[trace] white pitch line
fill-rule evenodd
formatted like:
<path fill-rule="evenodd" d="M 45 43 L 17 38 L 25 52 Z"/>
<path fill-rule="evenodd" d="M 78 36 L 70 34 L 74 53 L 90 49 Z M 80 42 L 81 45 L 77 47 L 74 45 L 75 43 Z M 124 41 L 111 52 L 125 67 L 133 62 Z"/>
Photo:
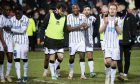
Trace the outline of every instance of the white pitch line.
<path fill-rule="evenodd" d="M 49 83 L 62 84 L 66 84 L 64 83 L 61 82 L 61 83 L 57 81 L 53 81 L 52 79 L 52 81 L 48 81 L 37 79 L 31 79 L 36 82 Z"/>

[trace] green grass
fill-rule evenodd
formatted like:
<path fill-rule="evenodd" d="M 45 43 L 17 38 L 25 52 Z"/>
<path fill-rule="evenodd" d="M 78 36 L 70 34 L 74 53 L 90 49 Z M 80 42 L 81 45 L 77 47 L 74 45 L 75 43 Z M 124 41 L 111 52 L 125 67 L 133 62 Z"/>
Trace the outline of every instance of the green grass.
<path fill-rule="evenodd" d="M 87 62 L 86 61 L 86 75 L 88 78 L 87 80 L 80 80 L 80 72 L 79 57 L 80 56 L 76 55 L 74 71 L 74 76 L 73 80 L 68 80 L 67 78 L 69 70 L 69 65 L 68 61 L 69 57 L 67 50 L 65 53 L 65 56 L 63 61 L 61 65 L 61 75 L 63 76 L 56 81 L 52 81 L 50 75 L 46 78 L 43 78 L 42 76 L 43 72 L 44 54 L 45 53 L 37 51 L 35 52 L 29 52 L 29 71 L 28 73 L 29 79 L 27 83 L 28 84 L 60 84 L 104 84 L 105 77 L 104 73 L 104 69 L 103 56 L 102 51 L 98 50 L 95 50 L 94 53 L 94 67 L 95 65 L 94 69 L 97 75 L 95 78 L 89 78 L 89 69 Z M 116 84 L 140 84 L 140 54 L 140 50 L 134 50 L 132 51 L 131 60 L 131 64 L 128 77 L 129 79 L 129 81 L 123 82 L 121 82 L 116 79 Z M 12 67 L 11 76 L 13 76 L 14 81 L 17 80 L 16 79 L 15 68 L 14 66 Z M 15 82 L 11 83 L 8 84 L 16 84 L 14 83 Z M 23 73 L 23 68 L 21 68 L 22 70 Z M 87 59 L 85 60 L 87 61 Z M 49 72 L 50 74 L 50 71 Z"/>

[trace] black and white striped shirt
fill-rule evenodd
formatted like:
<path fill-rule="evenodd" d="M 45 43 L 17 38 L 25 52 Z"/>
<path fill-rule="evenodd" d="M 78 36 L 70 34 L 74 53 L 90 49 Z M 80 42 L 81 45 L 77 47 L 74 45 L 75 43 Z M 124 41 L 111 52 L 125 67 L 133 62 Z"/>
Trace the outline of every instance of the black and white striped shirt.
<path fill-rule="evenodd" d="M 73 14 L 69 14 L 67 17 L 67 25 L 71 25 L 69 26 L 74 27 L 80 26 L 84 21 L 85 23 L 86 18 L 84 14 L 79 13 L 79 14 L 80 15 L 76 16 Z M 85 41 L 85 30 L 79 29 L 80 30 L 71 31 L 69 34 L 69 43 L 78 43 L 82 41 L 86 42 Z"/>
<path fill-rule="evenodd" d="M 26 32 L 28 25 L 28 17 L 27 17 L 24 15 L 23 15 L 20 20 L 17 20 L 15 16 L 14 15 L 11 19 L 12 25 L 12 29 L 11 30 L 13 33 L 13 37 L 14 43 L 23 44 L 27 44 L 27 46 L 29 42 L 27 33 Z"/>
<path fill-rule="evenodd" d="M 115 21 L 119 21 L 119 18 L 117 17 L 108 17 L 108 24 L 104 34 L 104 36 L 105 48 L 119 48 L 119 41 L 118 34 L 115 28 Z M 121 26 L 119 23 L 118 26 Z"/>
<path fill-rule="evenodd" d="M 87 29 L 85 33 L 85 37 L 86 41 L 93 44 L 93 30 L 94 26 L 93 25 L 96 20 L 97 19 L 93 16 L 91 16 L 87 17 L 87 19 L 89 28 Z"/>
<path fill-rule="evenodd" d="M 2 28 L 6 27 L 11 28 L 12 24 L 10 20 L 10 17 L 6 17 L 3 15 L 1 15 L 1 19 L 0 19 L 2 26 L 1 25 Z M 12 37 L 12 33 L 10 32 L 8 32 L 4 31 L 4 28 L 3 31 L 3 36 L 6 43 L 7 44 L 11 43 L 13 41 Z"/>

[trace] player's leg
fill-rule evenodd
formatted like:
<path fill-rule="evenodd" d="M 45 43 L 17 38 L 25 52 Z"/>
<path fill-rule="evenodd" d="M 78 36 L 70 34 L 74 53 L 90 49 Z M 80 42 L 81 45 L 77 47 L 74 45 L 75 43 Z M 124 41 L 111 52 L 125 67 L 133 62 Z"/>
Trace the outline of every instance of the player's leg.
<path fill-rule="evenodd" d="M 8 82 L 12 82 L 12 80 L 10 76 L 10 72 L 12 67 L 13 57 L 13 42 L 10 42 L 13 41 L 8 39 L 7 41 L 10 41 L 9 42 L 7 42 L 8 52 L 6 53 L 7 57 L 7 67 L 6 74 L 5 78 L 6 78 Z M 12 38 L 13 37 L 9 38 L 12 39 Z"/>
<path fill-rule="evenodd" d="M 57 78 L 55 72 L 55 53 L 56 53 L 54 49 L 49 49 L 50 53 L 49 51 L 50 56 L 50 60 L 49 64 L 51 73 L 52 80 L 57 80 Z"/>
<path fill-rule="evenodd" d="M 43 77 L 47 77 L 48 71 L 49 59 L 50 55 L 49 57 L 49 54 L 45 54 L 44 64 L 44 68 Z"/>
<path fill-rule="evenodd" d="M 56 72 L 57 76 L 61 77 L 59 76 L 61 76 L 60 71 L 60 65 L 58 65 L 56 69 Z M 58 57 L 57 52 L 55 55 L 55 61 Z"/>
<path fill-rule="evenodd" d="M 87 79 L 85 76 L 85 52 L 79 52 L 79 56 L 80 60 L 79 59 L 80 63 L 81 73 L 81 79 Z"/>
<path fill-rule="evenodd" d="M 57 71 L 61 71 L 56 69 L 59 67 L 57 66 L 61 66 L 60 65 L 63 60 L 64 54 L 64 49 L 62 48 L 63 49 L 58 49 L 57 52 L 57 56 L 58 56 L 56 60 L 55 61 L 55 65 L 56 75 L 59 76 L 59 72 L 57 75 Z M 55 57 L 56 57 L 56 56 L 55 55 Z"/>
<path fill-rule="evenodd" d="M 0 73 L 1 81 L 2 83 L 6 82 L 4 76 L 4 51 L 0 51 Z"/>
<path fill-rule="evenodd" d="M 92 51 L 88 51 L 87 54 L 88 60 L 88 64 L 90 71 L 90 77 L 94 77 L 96 74 L 94 71 L 94 65 L 93 56 L 93 52 Z"/>
<path fill-rule="evenodd" d="M 21 52 L 20 54 L 20 48 L 21 46 L 17 44 L 15 44 L 14 48 L 13 57 L 14 55 L 15 66 L 17 78 L 17 82 L 21 82 L 21 74 L 20 67 L 21 69 L 20 62 L 20 58 L 21 54 L 20 56 Z"/>
<path fill-rule="evenodd" d="M 105 51 L 105 63 L 104 61 L 106 70 L 105 73 L 106 76 L 105 80 L 105 84 L 110 84 L 110 80 L 111 72 L 111 61 L 112 63 L 111 56 L 111 51 L 110 50 L 106 48 Z"/>
<path fill-rule="evenodd" d="M 94 72 L 94 67 L 93 54 L 93 44 L 88 44 L 91 46 L 86 46 L 87 57 L 88 59 L 88 64 L 90 71 L 90 77 L 93 77 L 97 74 L 95 73 Z"/>
<path fill-rule="evenodd" d="M 77 49 L 77 45 L 75 44 L 69 44 L 69 52 L 70 56 L 69 61 L 69 72 L 68 79 L 72 80 L 71 79 L 73 78 L 74 68 L 74 63 L 76 51 Z"/>
<path fill-rule="evenodd" d="M 20 64 L 20 58 L 14 58 L 16 71 L 17 78 L 17 82 L 21 82 L 21 74 L 20 67 L 21 69 Z"/>
<path fill-rule="evenodd" d="M 28 78 L 28 59 L 22 59 L 24 64 L 23 66 L 24 70 L 24 76 L 22 81 L 25 82 L 27 82 Z"/>
<path fill-rule="evenodd" d="M 130 49 L 131 51 L 131 46 L 127 45 L 129 46 L 125 46 L 124 53 L 125 62 L 124 69 L 124 75 L 123 79 L 126 80 L 128 80 L 127 75 L 129 70 L 130 64 L 130 57 L 131 53 Z"/>
<path fill-rule="evenodd" d="M 70 55 L 69 62 L 69 72 L 68 79 L 72 79 L 73 77 L 74 69 L 74 65 L 75 55 Z"/>
<path fill-rule="evenodd" d="M 28 52 L 29 48 L 28 50 L 28 45 L 22 45 L 22 48 L 20 52 L 21 52 L 21 58 L 23 61 L 23 65 L 24 63 L 23 67 L 24 71 L 24 75 L 22 76 L 24 76 L 22 81 L 25 82 L 27 82 L 28 78 Z"/>
<path fill-rule="evenodd" d="M 85 48 L 86 50 L 85 42 L 82 42 L 78 44 L 78 48 L 77 51 L 79 52 L 79 56 L 80 60 L 78 61 L 80 61 L 81 75 L 81 79 L 87 79 L 85 76 Z"/>
<path fill-rule="evenodd" d="M 112 60 L 111 65 L 111 84 L 116 84 L 114 83 L 116 75 L 116 71 L 117 61 L 116 60 Z"/>
<path fill-rule="evenodd" d="M 7 63 L 7 67 L 6 76 L 5 76 L 8 82 L 12 82 L 12 80 L 10 76 L 10 72 L 12 67 L 13 56 L 13 52 L 8 52 L 6 53 L 8 62 Z"/>
<path fill-rule="evenodd" d="M 120 49 L 115 48 L 117 49 L 113 48 L 112 51 L 112 56 L 111 69 L 111 84 L 114 84 L 116 75 L 116 71 L 117 61 L 120 60 Z"/>
<path fill-rule="evenodd" d="M 49 53 L 48 55 L 49 51 L 48 53 L 48 48 L 45 47 L 45 52 L 44 50 L 45 54 L 44 64 L 44 68 L 43 77 L 46 77 L 48 73 L 48 69 L 49 61 Z"/>

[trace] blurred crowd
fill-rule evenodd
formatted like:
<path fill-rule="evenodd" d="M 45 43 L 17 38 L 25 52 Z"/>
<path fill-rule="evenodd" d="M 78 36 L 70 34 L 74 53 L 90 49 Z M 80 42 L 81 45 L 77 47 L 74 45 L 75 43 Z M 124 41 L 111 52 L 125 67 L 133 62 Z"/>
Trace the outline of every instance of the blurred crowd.
<path fill-rule="evenodd" d="M 81 13 L 83 9 L 82 9 L 84 5 L 90 5 L 92 8 L 92 15 L 96 16 L 95 17 L 102 13 L 101 10 L 101 8 L 105 5 L 107 5 L 113 3 L 118 4 L 120 2 L 127 2 L 128 4 L 128 12 L 132 13 L 135 17 L 137 20 L 137 30 L 140 31 L 140 5 L 139 7 L 140 0 L 0 0 L 0 12 L 2 11 L 3 7 L 4 4 L 8 4 L 12 7 L 10 8 L 14 8 L 17 4 L 22 6 L 23 8 L 24 14 L 28 16 L 29 18 L 33 18 L 35 22 L 36 31 L 34 36 L 35 37 L 34 42 L 38 42 L 37 39 L 39 40 L 41 34 L 40 33 L 40 29 L 41 25 L 43 22 L 45 16 L 49 11 L 54 10 L 55 10 L 56 6 L 57 3 L 60 2 L 64 3 L 68 6 L 67 7 L 66 15 L 72 12 L 71 10 L 71 6 L 76 3 L 79 5 Z M 9 14 L 10 16 L 14 16 L 14 14 L 11 9 L 11 12 Z"/>

